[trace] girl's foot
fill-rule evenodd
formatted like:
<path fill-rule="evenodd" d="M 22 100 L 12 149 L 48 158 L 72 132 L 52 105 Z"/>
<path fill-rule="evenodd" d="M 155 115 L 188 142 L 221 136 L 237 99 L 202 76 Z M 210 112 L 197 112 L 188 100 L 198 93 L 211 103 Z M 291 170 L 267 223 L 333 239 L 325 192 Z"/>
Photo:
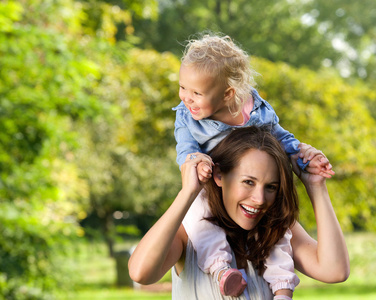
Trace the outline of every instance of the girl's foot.
<path fill-rule="evenodd" d="M 245 289 L 247 285 L 246 281 L 243 279 L 242 274 L 239 270 L 235 269 L 231 268 L 233 269 L 228 269 L 223 271 L 220 278 L 219 285 L 221 294 L 225 296 L 232 296 L 237 297 L 241 295 Z"/>

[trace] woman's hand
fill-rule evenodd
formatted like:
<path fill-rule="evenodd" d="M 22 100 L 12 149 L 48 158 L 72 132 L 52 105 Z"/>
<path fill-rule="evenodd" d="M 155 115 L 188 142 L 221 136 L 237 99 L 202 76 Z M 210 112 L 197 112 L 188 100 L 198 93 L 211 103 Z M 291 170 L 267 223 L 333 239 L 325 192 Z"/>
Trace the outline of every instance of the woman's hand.
<path fill-rule="evenodd" d="M 197 167 L 200 163 L 207 165 L 212 166 L 214 165 L 210 156 L 202 153 L 197 152 L 187 155 L 186 159 L 184 163 L 181 167 L 182 185 L 182 191 L 186 191 L 191 193 L 198 194 L 201 190 L 203 188 L 204 184 L 207 180 L 204 182 L 199 180 L 199 176 L 198 172 Z"/>

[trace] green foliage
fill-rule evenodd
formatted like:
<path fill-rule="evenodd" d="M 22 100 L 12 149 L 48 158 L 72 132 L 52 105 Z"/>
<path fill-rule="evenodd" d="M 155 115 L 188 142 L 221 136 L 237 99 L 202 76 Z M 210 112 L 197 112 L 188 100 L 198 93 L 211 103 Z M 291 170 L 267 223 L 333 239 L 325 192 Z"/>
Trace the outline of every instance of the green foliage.
<path fill-rule="evenodd" d="M 256 70 L 262 74 L 259 79 L 261 95 L 271 103 L 280 119 L 281 125 L 294 134 L 299 140 L 322 150 L 330 160 L 336 173 L 332 179 L 328 180 L 328 184 L 333 203 L 343 228 L 347 230 L 363 228 L 372 230 L 376 229 L 372 217 L 376 208 L 376 200 L 375 195 L 376 187 L 373 179 L 375 175 L 376 158 L 373 154 L 375 145 L 376 123 L 368 108 L 370 100 L 376 98 L 375 92 L 362 84 L 350 85 L 338 76 L 325 70 L 317 73 L 304 69 L 296 69 L 282 63 L 275 64 L 255 57 L 253 64 Z M 303 201 L 301 208 L 301 221 L 313 227 L 314 218 L 311 212 L 310 204 Z M 303 199 L 307 198 L 301 186 L 299 196 Z"/>
<path fill-rule="evenodd" d="M 94 212 L 99 218 L 108 238 L 116 235 L 140 233 L 134 225 L 114 226 L 112 214 L 117 210 L 158 217 L 172 201 L 180 187 L 180 174 L 175 160 L 174 121 L 175 115 L 171 108 L 179 104 L 178 81 L 179 59 L 172 54 L 134 48 L 133 28 L 145 28 L 151 45 L 158 39 L 168 22 L 173 22 L 177 33 L 166 31 L 165 47 L 183 40 L 197 27 L 186 27 L 185 19 L 201 26 L 223 22 L 215 29 L 228 28 L 227 33 L 238 32 L 252 12 L 255 22 L 262 16 L 270 21 L 256 23 L 253 43 L 273 60 L 284 60 L 287 52 L 292 64 L 300 65 L 305 52 L 293 57 L 291 48 L 285 47 L 277 33 L 271 35 L 272 44 L 263 48 L 262 40 L 272 23 L 285 30 L 284 39 L 294 32 L 299 39 L 306 36 L 317 37 L 314 29 L 301 29 L 298 25 L 299 14 L 288 20 L 291 7 L 272 1 L 259 11 L 247 6 L 242 16 L 238 14 L 244 3 L 240 1 L 209 1 L 206 8 L 198 1 L 191 1 L 192 7 L 183 7 L 181 2 L 160 2 L 161 15 L 158 27 L 153 27 L 157 19 L 157 1 L 125 1 L 22 0 L 0 2 L 0 271 L 0 293 L 4 299 L 55 299 L 71 278 L 65 276 L 64 256 L 68 255 L 65 246 L 72 238 L 85 235 L 77 222 Z M 274 107 L 284 127 L 295 134 L 297 138 L 322 150 L 329 157 L 337 174 L 328 184 L 340 220 L 345 229 L 360 228 L 375 229 L 372 219 L 375 209 L 375 159 L 374 155 L 376 103 L 374 91 L 359 83 L 347 84 L 337 75 L 327 69 L 318 73 L 256 58 L 252 61 L 260 74 L 260 92 Z M 313 221 L 310 205 L 299 187 L 303 205 L 301 217 L 303 223 L 312 227 Z M 283 20 L 275 20 L 277 15 L 285 16 Z M 318 67 L 320 58 L 311 65 Z M 138 31 L 138 38 L 147 41 Z M 225 26 L 231 18 L 232 27 Z M 170 9 L 176 4 L 179 10 Z M 220 14 L 211 14 L 216 9 Z M 235 25 L 234 17 L 240 21 Z"/>
<path fill-rule="evenodd" d="M 375 65 L 376 67 L 375 47 L 376 31 L 374 25 L 376 21 L 376 3 L 372 0 L 359 1 L 343 0 L 328 1 L 322 0 L 315 0 L 308 4 L 308 14 L 316 24 L 318 24 L 328 37 L 332 37 L 336 39 L 336 46 L 341 54 L 341 60 L 337 60 L 333 62 L 350 74 L 354 74 L 371 82 L 375 82 L 376 76 Z"/>
<path fill-rule="evenodd" d="M 4 2 L 0 3 L 0 31 L 5 32 L 11 32 L 13 29 L 13 22 L 15 21 L 19 21 L 21 18 L 22 10 L 23 12 L 22 6 L 17 3 L 13 1 L 6 1 L 8 2 Z"/>
<path fill-rule="evenodd" d="M 274 62 L 283 61 L 296 67 L 306 66 L 317 71 L 323 64 L 334 66 L 339 70 L 344 77 L 352 76 L 374 82 L 376 78 L 375 65 L 375 13 L 376 5 L 374 0 L 361 1 L 341 0 L 332 1 L 318 0 L 313 1 L 291 0 L 271 0 L 267 1 L 257 0 L 232 0 L 228 1 L 214 0 L 191 0 L 181 1 L 159 0 L 159 18 L 155 20 L 134 20 L 135 35 L 140 38 L 142 47 L 156 49 L 161 52 L 170 51 L 180 56 L 182 51 L 179 43 L 189 39 L 191 35 L 208 29 L 215 32 L 219 31 L 229 35 L 241 44 L 247 52 L 259 57 L 263 57 Z"/>
<path fill-rule="evenodd" d="M 64 245 L 68 239 L 83 233 L 75 221 L 82 210 L 83 206 L 82 200 L 87 197 L 86 184 L 79 177 L 77 166 L 73 162 L 73 152 L 78 145 L 78 136 L 72 130 L 72 125 L 89 119 L 102 112 L 101 103 L 91 95 L 100 75 L 98 66 L 95 62 L 87 59 L 82 44 L 83 40 L 77 40 L 78 28 L 73 30 L 72 26 L 79 23 L 82 12 L 73 1 L 58 1 L 48 2 L 35 0 L 27 2 L 21 1 L 9 1 L 0 3 L 0 118 L 0 217 L 0 265 L 1 275 L 0 294 L 6 299 L 54 299 L 56 295 L 55 290 L 60 289 L 67 283 L 59 258 L 64 254 Z M 68 14 L 58 14 L 63 10 Z"/>
<path fill-rule="evenodd" d="M 174 119 L 174 114 L 171 108 L 179 103 L 177 93 L 177 72 L 180 64 L 177 58 L 170 54 L 160 54 L 154 51 L 142 51 L 134 49 L 116 63 L 109 63 L 102 71 L 102 85 L 96 91 L 97 97 L 112 105 L 114 114 L 99 117 L 87 127 L 79 129 L 81 133 L 81 149 L 77 153 L 77 162 L 89 184 L 91 209 L 105 224 L 104 230 L 112 237 L 115 233 L 115 227 L 107 222 L 113 222 L 112 215 L 116 210 L 136 212 L 151 216 L 160 215 L 174 197 L 180 184 L 177 164 L 175 162 L 175 143 L 173 135 Z"/>
<path fill-rule="evenodd" d="M 324 58 L 336 60 L 336 52 L 332 47 L 330 41 L 317 31 L 317 26 L 306 26 L 302 24 L 301 18 L 306 12 L 306 4 L 301 1 L 282 1 L 276 0 L 268 1 L 252 0 L 240 0 L 224 1 L 212 0 L 202 1 L 198 0 L 178 1 L 174 2 L 159 0 L 160 16 L 156 22 L 143 21 L 139 22 L 135 21 L 135 35 L 140 37 L 146 47 L 150 46 L 160 51 L 172 51 L 178 55 L 182 54 L 178 42 L 182 42 L 189 38 L 192 34 L 203 31 L 208 29 L 215 32 L 219 31 L 229 35 L 241 44 L 249 53 L 275 61 L 284 61 L 295 66 L 308 65 L 313 68 L 319 68 Z"/>
<path fill-rule="evenodd" d="M 116 227 L 116 232 L 120 234 L 125 234 L 137 237 L 141 235 L 141 231 L 134 225 L 122 226 L 124 225 L 119 225 L 117 226 Z"/>

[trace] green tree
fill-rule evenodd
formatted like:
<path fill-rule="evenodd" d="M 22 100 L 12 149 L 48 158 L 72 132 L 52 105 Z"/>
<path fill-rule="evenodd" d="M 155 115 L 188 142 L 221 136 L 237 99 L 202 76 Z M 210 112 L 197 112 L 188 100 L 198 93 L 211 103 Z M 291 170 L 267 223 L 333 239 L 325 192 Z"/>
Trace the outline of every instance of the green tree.
<path fill-rule="evenodd" d="M 341 70 L 344 76 L 355 75 L 355 76 L 366 80 L 372 84 L 376 82 L 376 60 L 375 56 L 376 50 L 376 32 L 374 24 L 376 23 L 376 2 L 371 0 L 361 1 L 340 0 L 330 1 L 316 0 L 310 2 L 307 7 L 306 17 L 313 23 L 317 25 L 325 36 L 332 41 L 333 45 L 341 54 L 338 59 L 331 62 Z"/>
<path fill-rule="evenodd" d="M 296 67 L 306 66 L 314 70 L 319 70 L 323 66 L 335 66 L 343 77 L 351 76 L 368 80 L 373 83 L 375 79 L 375 32 L 374 28 L 376 3 L 371 0 L 358 2 L 347 0 L 325 1 L 321 0 L 307 1 L 273 0 L 269 1 L 253 0 L 231 0 L 227 1 L 215 0 L 200 1 L 196 0 L 175 1 L 159 0 L 159 18 L 146 20 L 134 18 L 135 35 L 141 39 L 140 45 L 145 48 L 153 48 L 161 52 L 166 51 L 171 51 L 177 55 L 181 56 L 181 48 L 179 44 L 190 38 L 193 34 L 206 30 L 219 31 L 229 35 L 241 44 L 248 53 L 276 62 L 281 61 L 285 62 Z"/>
<path fill-rule="evenodd" d="M 77 221 L 84 208 L 85 201 L 88 197 L 86 182 L 80 178 L 80 173 L 73 160 L 75 150 L 79 145 L 79 136 L 72 130 L 75 123 L 85 121 L 106 110 L 98 100 L 92 96 L 92 91 L 98 82 L 99 74 L 98 65 L 87 58 L 83 46 L 87 40 L 82 35 L 81 20 L 86 17 L 78 3 L 71 1 L 61 1 L 47 2 L 35 0 L 33 1 L 10 1 L 0 2 L 0 197 L 0 293 L 4 299 L 54 299 L 57 295 L 56 290 L 62 289 L 69 279 L 63 272 L 66 265 L 61 263 L 62 256 L 66 254 L 63 246 L 68 240 L 83 235 L 82 229 L 77 226 Z"/>
<path fill-rule="evenodd" d="M 316 69 L 320 67 L 324 58 L 336 59 L 336 51 L 331 47 L 331 42 L 317 31 L 317 26 L 307 26 L 302 23 L 301 18 L 305 13 L 306 5 L 300 1 L 280 1 L 276 0 L 268 1 L 252 0 L 254 1 L 238 0 L 225 1 L 215 0 L 200 1 L 196 0 L 178 1 L 174 2 L 159 0 L 160 16 L 156 22 L 135 21 L 135 35 L 140 36 L 145 46 L 151 46 L 160 51 L 171 51 L 178 55 L 182 52 L 178 42 L 183 42 L 193 34 L 208 29 L 215 32 L 220 31 L 229 35 L 241 44 L 252 55 L 263 57 L 273 61 L 284 61 L 295 66 L 307 65 Z"/>
<path fill-rule="evenodd" d="M 141 51 L 134 48 L 127 56 L 123 62 L 109 63 L 102 69 L 103 75 L 102 80 L 105 84 L 96 90 L 97 97 L 108 103 L 113 103 L 117 118 L 104 116 L 95 120 L 90 126 L 86 127 L 81 135 L 83 143 L 78 156 L 78 163 L 89 183 L 90 203 L 89 214 L 93 213 L 101 220 L 101 224 L 109 249 L 109 254 L 113 257 L 116 232 L 113 215 L 115 211 L 125 211 L 157 217 L 162 213 L 174 196 L 179 183 L 179 173 L 175 158 L 175 144 L 173 136 L 174 114 L 170 108 L 178 104 L 177 89 L 177 73 L 179 66 L 179 62 L 176 57 L 171 54 L 160 54 L 154 51 Z"/>
<path fill-rule="evenodd" d="M 259 58 L 254 58 L 253 63 L 256 70 L 262 74 L 259 78 L 259 84 L 260 94 L 271 103 L 280 118 L 281 125 L 294 134 L 300 141 L 310 144 L 324 152 L 330 160 L 336 173 L 334 177 L 328 181 L 331 197 L 341 223 L 346 230 L 361 229 L 376 230 L 372 216 L 376 207 L 376 187 L 374 182 L 376 159 L 373 153 L 375 145 L 376 124 L 369 107 L 375 105 L 376 93 L 361 83 L 350 85 L 337 75 L 327 71 L 315 72 L 305 69 L 297 69 L 282 63 L 275 64 Z M 314 226 L 314 220 L 304 192 L 300 187 L 300 196 L 303 201 L 301 207 L 301 221 L 309 226 Z"/>

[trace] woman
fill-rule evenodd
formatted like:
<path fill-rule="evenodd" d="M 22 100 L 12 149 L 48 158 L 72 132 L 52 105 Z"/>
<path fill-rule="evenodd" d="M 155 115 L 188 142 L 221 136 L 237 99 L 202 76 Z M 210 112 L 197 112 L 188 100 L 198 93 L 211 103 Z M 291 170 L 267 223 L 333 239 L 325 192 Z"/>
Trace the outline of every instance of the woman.
<path fill-rule="evenodd" d="M 271 134 L 256 127 L 250 127 L 235 130 L 213 149 L 211 156 L 216 164 L 213 169 L 213 177 L 206 185 L 207 198 L 214 217 L 209 220 L 224 228 L 235 256 L 234 267 L 243 268 L 247 281 L 247 287 L 240 299 L 272 299 L 271 291 L 260 275 L 263 271 L 263 263 L 270 250 L 290 225 L 293 236 L 291 241 L 296 268 L 303 273 L 323 282 L 339 282 L 347 279 L 349 272 L 349 262 L 347 250 L 343 235 L 333 210 L 323 177 L 306 173 L 298 174 L 304 184 L 311 199 L 317 220 L 318 241 L 313 240 L 298 223 L 291 220 L 291 210 L 293 216 L 296 200 L 292 172 L 288 166 L 289 162 L 282 148 Z M 187 158 L 181 168 L 182 178 L 182 188 L 174 201 L 166 212 L 142 239 L 131 257 L 129 264 L 130 275 L 133 280 L 142 284 L 150 284 L 158 281 L 173 265 L 173 299 L 226 299 L 221 294 L 217 285 L 213 283 L 211 276 L 199 270 L 194 250 L 181 223 L 189 208 L 204 186 L 198 179 L 196 165 L 201 162 L 213 164 L 210 156 L 198 153 Z M 297 156 L 292 158 L 294 172 L 299 172 L 296 163 Z"/>

